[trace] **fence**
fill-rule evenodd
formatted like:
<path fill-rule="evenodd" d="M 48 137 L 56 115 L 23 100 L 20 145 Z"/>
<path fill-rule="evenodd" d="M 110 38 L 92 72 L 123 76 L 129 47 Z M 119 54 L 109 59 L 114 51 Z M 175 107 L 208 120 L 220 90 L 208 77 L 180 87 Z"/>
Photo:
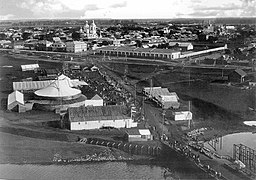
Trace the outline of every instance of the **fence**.
<path fill-rule="evenodd" d="M 99 139 L 100 138 L 90 138 L 86 139 L 81 139 L 80 142 L 83 142 L 89 144 L 104 146 L 114 148 L 121 150 L 130 154 L 137 155 L 155 156 L 159 156 L 161 154 L 162 150 L 163 149 L 159 146 L 155 146 L 145 145 L 128 142 L 115 141 Z"/>

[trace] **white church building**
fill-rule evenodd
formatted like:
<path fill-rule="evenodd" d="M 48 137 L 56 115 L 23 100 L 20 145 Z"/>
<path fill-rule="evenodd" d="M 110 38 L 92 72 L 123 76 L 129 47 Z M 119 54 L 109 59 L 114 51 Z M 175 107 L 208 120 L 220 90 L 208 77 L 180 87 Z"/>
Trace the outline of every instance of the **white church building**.
<path fill-rule="evenodd" d="M 98 36 L 96 32 L 96 28 L 97 28 L 96 24 L 94 23 L 94 19 L 90 25 L 89 25 L 87 20 L 86 23 L 84 27 L 80 29 L 80 33 L 84 34 L 83 35 L 83 38 L 91 39 L 98 38 Z"/>

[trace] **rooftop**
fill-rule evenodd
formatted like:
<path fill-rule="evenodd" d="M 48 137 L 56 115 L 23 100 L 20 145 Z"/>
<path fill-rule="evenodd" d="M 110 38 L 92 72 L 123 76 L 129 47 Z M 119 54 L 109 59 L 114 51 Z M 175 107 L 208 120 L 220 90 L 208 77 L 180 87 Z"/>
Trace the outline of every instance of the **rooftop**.
<path fill-rule="evenodd" d="M 83 106 L 77 107 L 73 107 L 69 108 L 69 120 L 72 122 L 91 121 L 106 120 L 131 119 L 130 118 L 129 113 L 127 110 L 126 106 L 121 105 L 114 105 L 112 106 L 86 106 L 88 107 Z"/>

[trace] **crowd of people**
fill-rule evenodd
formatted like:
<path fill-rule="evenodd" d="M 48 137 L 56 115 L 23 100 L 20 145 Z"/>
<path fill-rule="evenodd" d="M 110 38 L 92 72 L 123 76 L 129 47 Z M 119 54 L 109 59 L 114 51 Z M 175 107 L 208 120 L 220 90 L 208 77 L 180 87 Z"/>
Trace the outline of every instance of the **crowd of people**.
<path fill-rule="evenodd" d="M 90 88 L 90 91 L 92 91 L 99 95 L 103 98 L 105 105 L 121 105 L 126 104 L 132 101 L 132 95 L 124 89 L 122 87 L 119 83 L 112 79 L 107 75 L 103 73 L 98 70 L 94 71 L 89 71 L 83 72 L 83 77 L 85 82 L 88 83 L 88 87 Z"/>

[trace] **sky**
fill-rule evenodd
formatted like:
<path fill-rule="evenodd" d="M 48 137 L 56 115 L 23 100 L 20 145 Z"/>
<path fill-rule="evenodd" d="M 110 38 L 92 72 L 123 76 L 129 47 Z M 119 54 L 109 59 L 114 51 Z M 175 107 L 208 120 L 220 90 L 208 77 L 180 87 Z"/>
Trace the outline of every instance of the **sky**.
<path fill-rule="evenodd" d="M 155 18 L 159 19 L 166 18 L 170 19 L 173 18 L 205 18 L 228 17 L 256 17 L 256 0 L 0 0 L 0 20 L 34 19 L 97 19 L 101 18 L 124 19 L 138 19 Z"/>

